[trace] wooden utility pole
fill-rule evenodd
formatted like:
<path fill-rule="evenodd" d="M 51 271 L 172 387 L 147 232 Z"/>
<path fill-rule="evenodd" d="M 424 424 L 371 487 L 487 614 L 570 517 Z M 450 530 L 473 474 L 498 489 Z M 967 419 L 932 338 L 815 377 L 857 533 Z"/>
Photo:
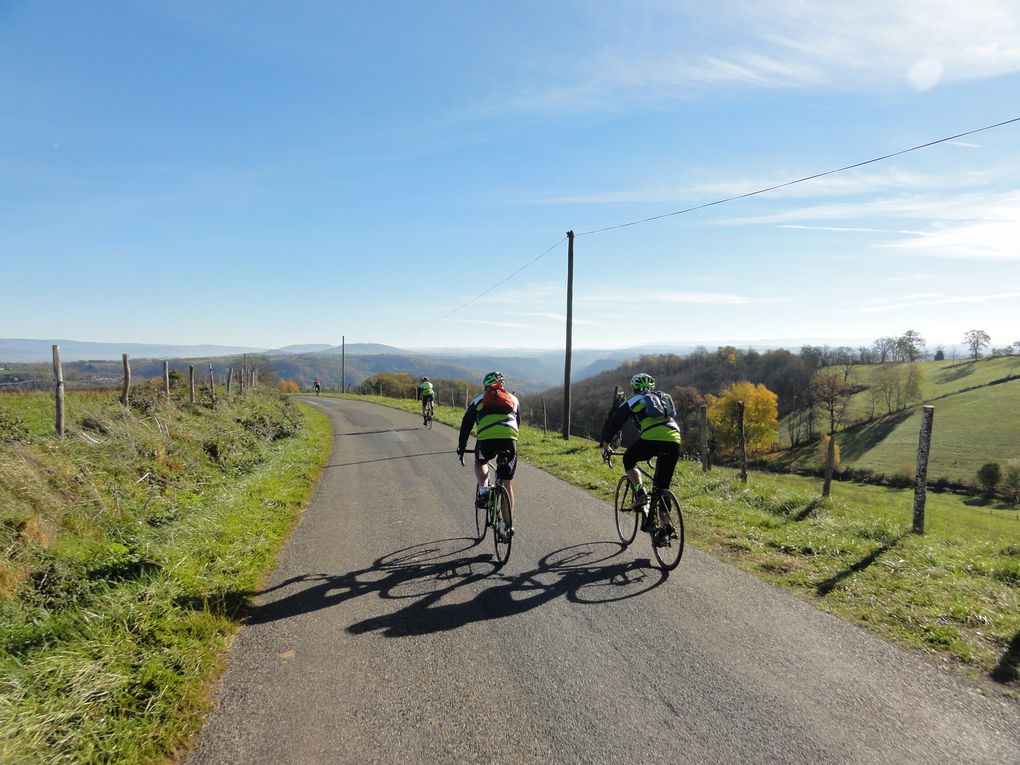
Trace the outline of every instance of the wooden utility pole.
<path fill-rule="evenodd" d="M 342 363 L 341 368 L 341 393 L 346 393 L 345 354 L 345 336 L 342 335 L 341 348 L 341 359 Z"/>
<path fill-rule="evenodd" d="M 53 363 L 55 378 L 55 431 L 58 436 L 63 437 L 65 430 L 65 385 L 62 372 L 62 365 L 60 349 L 59 345 L 52 345 Z"/>
<path fill-rule="evenodd" d="M 912 529 L 914 533 L 923 534 L 924 530 L 926 491 L 926 482 L 927 466 L 930 448 L 934 410 L 934 406 L 925 404 L 922 408 L 922 420 L 920 430 L 915 476 L 915 490 L 913 510 L 913 522 Z"/>
<path fill-rule="evenodd" d="M 168 360 L 164 360 L 163 365 L 163 370 L 164 392 L 168 399 L 170 394 L 169 371 L 169 364 Z"/>
<path fill-rule="evenodd" d="M 566 333 L 564 379 L 563 418 L 562 438 L 568 441 L 570 428 L 570 389 L 572 346 L 572 337 L 573 257 L 574 231 L 567 231 L 568 247 L 567 301 L 566 316 Z"/>
<path fill-rule="evenodd" d="M 122 358 L 124 373 L 121 402 L 124 407 L 127 407 L 129 403 L 129 396 L 131 381 L 131 372 L 128 353 L 122 354 Z"/>
<path fill-rule="evenodd" d="M 740 453 L 740 479 L 743 483 L 747 484 L 747 457 L 744 421 L 745 403 L 742 401 L 738 401 L 738 434 Z"/>

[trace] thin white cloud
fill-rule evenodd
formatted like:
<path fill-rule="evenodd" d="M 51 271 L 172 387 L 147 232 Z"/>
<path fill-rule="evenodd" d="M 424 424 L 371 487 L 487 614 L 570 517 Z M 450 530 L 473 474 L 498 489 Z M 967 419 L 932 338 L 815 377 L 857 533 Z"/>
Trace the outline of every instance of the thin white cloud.
<path fill-rule="evenodd" d="M 894 299 L 865 301 L 853 307 L 838 311 L 835 313 L 877 313 L 895 311 L 926 306 L 961 304 L 982 304 L 1004 300 L 1014 300 L 1020 298 L 1020 291 L 1014 291 L 981 295 L 947 295 L 940 293 L 932 293 L 927 295 L 909 296 Z"/>
<path fill-rule="evenodd" d="M 777 227 L 784 229 L 837 232 L 887 233 L 909 235 L 916 235 L 923 234 L 924 232 L 909 230 L 903 230 L 861 227 L 816 226 L 788 224 L 784 224 Z"/>
<path fill-rule="evenodd" d="M 680 304 L 725 306 L 755 304 L 774 304 L 788 302 L 786 298 L 771 296 L 750 296 L 733 293 L 656 290 L 630 290 L 623 289 L 610 292 L 590 292 L 577 297 L 579 303 L 593 303 L 610 306 L 617 305 L 676 305 Z"/>
<path fill-rule="evenodd" d="M 696 97 L 710 89 L 725 87 L 752 89 L 809 88 L 854 92 L 909 88 L 923 92 L 942 83 L 984 79 L 1020 71 L 1020 5 L 1013 0 L 862 0 L 845 4 L 779 0 L 754 4 L 743 0 L 717 0 L 711 4 L 650 2 L 592 6 L 587 20 L 591 42 L 589 55 L 550 60 L 544 86 L 521 89 L 473 109 L 486 117 L 502 111 L 557 112 L 622 109 L 635 103 L 656 103 Z"/>
<path fill-rule="evenodd" d="M 483 320 L 465 319 L 448 319 L 448 321 L 455 323 L 490 326 L 506 328 L 527 329 L 541 329 L 536 325 L 511 322 Z"/>

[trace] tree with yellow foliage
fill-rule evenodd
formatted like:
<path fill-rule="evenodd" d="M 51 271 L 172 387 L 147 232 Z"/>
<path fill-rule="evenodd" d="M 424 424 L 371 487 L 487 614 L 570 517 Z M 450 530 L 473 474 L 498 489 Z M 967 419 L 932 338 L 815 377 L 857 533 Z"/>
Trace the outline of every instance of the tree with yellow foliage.
<path fill-rule="evenodd" d="M 708 395 L 708 416 L 715 432 L 717 444 L 725 451 L 733 451 L 739 447 L 737 418 L 738 402 L 744 401 L 744 431 L 748 452 L 758 452 L 766 450 L 775 443 L 778 420 L 778 396 L 762 384 L 754 384 L 746 380 L 730 385 L 718 397 Z"/>

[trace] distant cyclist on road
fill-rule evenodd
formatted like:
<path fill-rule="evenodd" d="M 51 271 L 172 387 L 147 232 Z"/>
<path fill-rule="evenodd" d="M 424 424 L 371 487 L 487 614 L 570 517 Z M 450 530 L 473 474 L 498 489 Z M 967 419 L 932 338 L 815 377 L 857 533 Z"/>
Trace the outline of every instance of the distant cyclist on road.
<path fill-rule="evenodd" d="M 435 389 L 432 383 L 427 376 L 422 376 L 418 388 L 418 394 L 421 401 L 423 421 L 427 421 L 426 413 L 434 401 Z"/>
<path fill-rule="evenodd" d="M 484 376 L 484 392 L 468 403 L 461 425 L 457 453 L 459 457 L 464 454 L 472 427 L 476 432 L 476 452 L 474 466 L 478 489 L 475 503 L 480 507 L 484 506 L 486 495 L 483 489 L 486 485 L 488 474 L 488 461 L 494 459 L 499 452 L 509 452 L 505 465 L 497 465 L 497 477 L 501 479 L 510 499 L 511 508 L 515 507 L 512 481 L 517 467 L 517 443 L 521 418 L 520 404 L 516 396 L 506 391 L 502 374 L 494 371 Z"/>
<path fill-rule="evenodd" d="M 675 407 L 669 395 L 655 389 L 655 380 L 647 373 L 638 373 L 631 378 L 630 385 L 634 394 L 616 407 L 603 429 L 600 446 L 603 451 L 610 449 L 610 442 L 631 417 L 639 430 L 639 439 L 627 448 L 622 459 L 625 473 L 634 489 L 635 507 L 643 513 L 642 531 L 648 531 L 650 521 L 648 510 L 650 495 L 643 486 L 642 475 L 636 468 L 638 462 L 657 457 L 653 485 L 653 489 L 668 489 L 679 457 L 681 439 L 680 430 L 675 420 Z"/>
<path fill-rule="evenodd" d="M 314 390 L 316 395 L 320 395 L 321 385 L 319 379 L 315 378 L 313 385 Z"/>

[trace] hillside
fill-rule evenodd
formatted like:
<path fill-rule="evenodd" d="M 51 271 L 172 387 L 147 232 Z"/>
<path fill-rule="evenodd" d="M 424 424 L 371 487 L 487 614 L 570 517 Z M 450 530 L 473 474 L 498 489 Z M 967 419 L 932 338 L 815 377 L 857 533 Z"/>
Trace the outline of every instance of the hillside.
<path fill-rule="evenodd" d="M 1020 375 L 1020 356 L 961 362 L 923 362 L 919 365 L 925 372 L 924 402 L 935 406 L 932 448 L 928 471 L 929 479 L 974 484 L 977 469 L 986 462 L 997 462 L 1004 465 L 1011 459 L 1020 459 L 1020 379 L 1008 379 Z M 911 476 L 915 463 L 921 413 L 920 402 L 902 411 L 861 424 L 851 423 L 866 416 L 871 407 L 871 384 L 880 364 L 855 369 L 855 381 L 865 389 L 853 396 L 848 409 L 848 427 L 836 437 L 841 449 L 841 467 L 873 471 L 877 474 Z M 785 452 L 775 462 L 796 469 L 817 467 L 813 444 Z M 780 438 L 786 437 L 781 425 Z"/>

